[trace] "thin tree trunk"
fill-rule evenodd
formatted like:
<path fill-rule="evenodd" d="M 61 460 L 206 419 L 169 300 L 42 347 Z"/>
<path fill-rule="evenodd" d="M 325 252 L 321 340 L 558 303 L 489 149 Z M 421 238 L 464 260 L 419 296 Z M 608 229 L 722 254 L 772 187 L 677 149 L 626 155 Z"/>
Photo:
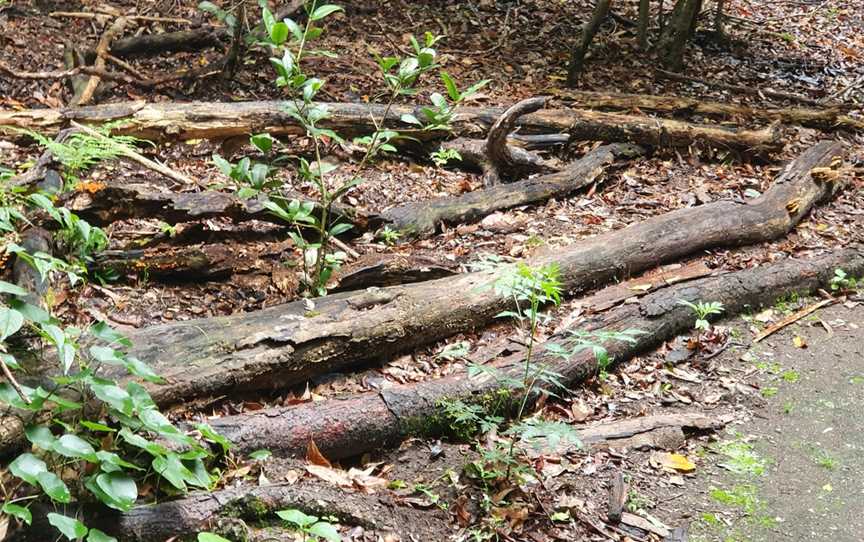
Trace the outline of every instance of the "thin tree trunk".
<path fill-rule="evenodd" d="M 591 43 L 597 31 L 609 12 L 611 0 L 596 0 L 596 4 L 589 21 L 583 26 L 581 38 L 579 43 L 572 53 L 568 70 L 568 86 L 575 86 L 581 73 L 583 68 L 584 58 Z"/>
<path fill-rule="evenodd" d="M 650 23 L 650 0 L 640 0 L 639 4 L 638 27 L 638 45 L 641 50 L 647 50 L 648 46 L 648 31 Z"/>
<path fill-rule="evenodd" d="M 683 66 L 683 57 L 686 46 L 695 29 L 695 27 L 703 0 L 678 0 L 674 8 L 668 24 L 658 44 L 658 55 L 664 67 L 672 71 L 680 71 Z"/>

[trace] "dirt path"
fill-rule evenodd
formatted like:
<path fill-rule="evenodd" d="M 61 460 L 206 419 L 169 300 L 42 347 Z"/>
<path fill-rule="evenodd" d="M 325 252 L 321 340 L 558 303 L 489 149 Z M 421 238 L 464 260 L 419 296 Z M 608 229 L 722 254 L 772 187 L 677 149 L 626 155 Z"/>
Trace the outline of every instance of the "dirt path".
<path fill-rule="evenodd" d="M 695 490 L 691 489 L 676 507 L 682 516 L 691 515 L 691 541 L 746 541 L 801 540 L 860 541 L 864 532 L 864 418 L 860 417 L 864 401 L 864 309 L 838 306 L 820 311 L 745 351 L 726 352 L 720 366 L 731 372 L 756 369 L 752 383 L 759 385 L 762 404 L 756 407 L 751 420 L 728 428 L 718 442 L 705 447 L 707 466 L 700 469 Z M 802 338 L 807 348 L 796 345 Z"/>

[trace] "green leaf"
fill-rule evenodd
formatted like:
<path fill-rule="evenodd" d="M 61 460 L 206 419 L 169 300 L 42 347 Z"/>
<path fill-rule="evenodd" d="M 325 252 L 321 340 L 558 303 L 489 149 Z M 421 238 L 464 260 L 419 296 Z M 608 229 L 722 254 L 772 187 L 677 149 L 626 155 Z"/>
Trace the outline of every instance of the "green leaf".
<path fill-rule="evenodd" d="M 268 459 L 272 456 L 272 451 L 265 449 L 260 449 L 262 450 L 257 450 L 249 454 L 250 458 L 256 461 L 264 461 Z"/>
<path fill-rule="evenodd" d="M 47 495 L 54 501 L 62 503 L 67 503 L 71 502 L 71 495 L 65 483 L 57 476 L 51 472 L 43 472 L 38 475 L 38 484 Z"/>
<path fill-rule="evenodd" d="M 5 281 L 0 280 L 0 294 L 10 294 L 14 295 L 25 296 L 29 294 L 27 290 L 19 286 L 10 283 Z"/>
<path fill-rule="evenodd" d="M 52 319 L 48 312 L 41 308 L 24 302 L 17 299 L 13 299 L 9 301 L 9 306 L 17 310 L 29 321 L 39 324 L 46 324 L 52 321 Z"/>
<path fill-rule="evenodd" d="M 146 363 L 135 357 L 129 357 L 124 360 L 123 364 L 128 372 L 149 382 L 159 384 L 164 383 L 164 379 L 154 372 L 152 368 Z"/>
<path fill-rule="evenodd" d="M 137 485 L 133 479 L 124 473 L 120 472 L 112 472 L 100 474 L 96 477 L 96 482 L 99 488 L 108 496 L 112 499 L 118 509 L 122 511 L 128 511 L 134 504 L 138 497 Z"/>
<path fill-rule="evenodd" d="M 448 94 L 452 101 L 458 101 L 460 97 L 460 94 L 455 82 L 447 72 L 441 71 L 440 76 L 445 85 Z"/>
<path fill-rule="evenodd" d="M 93 382 L 89 386 L 94 395 L 99 399 L 117 410 L 129 416 L 133 414 L 134 407 L 132 399 L 127 391 L 113 384 L 101 384 Z"/>
<path fill-rule="evenodd" d="M 61 455 L 72 458 L 84 459 L 95 464 L 98 460 L 95 450 L 91 444 L 74 434 L 63 434 L 53 445 L 52 450 Z"/>
<path fill-rule="evenodd" d="M 77 540 L 82 538 L 88 534 L 88 530 L 86 526 L 78 520 L 67 516 L 55 513 L 48 513 L 47 515 L 49 523 L 56 528 L 69 540 Z"/>
<path fill-rule="evenodd" d="M 132 398 L 136 410 L 141 411 L 156 408 L 156 405 L 149 393 L 143 386 L 135 382 L 128 382 L 126 389 Z"/>
<path fill-rule="evenodd" d="M 186 480 L 195 480 L 194 474 L 182 464 L 181 460 L 174 453 L 170 453 L 165 456 L 157 457 L 153 459 L 152 464 L 153 469 L 172 485 L 176 488 L 182 491 L 187 491 Z"/>
<path fill-rule="evenodd" d="M 110 427 L 101 423 L 84 420 L 78 422 L 84 427 L 92 431 L 101 432 L 116 432 L 116 430 Z"/>
<path fill-rule="evenodd" d="M 339 6 L 330 4 L 328 5 L 324 5 L 317 7 L 314 11 L 310 16 L 311 21 L 315 21 L 320 20 L 335 12 L 344 10 Z"/>
<path fill-rule="evenodd" d="M 5 503 L 2 508 L 2 512 L 10 516 L 16 517 L 28 525 L 32 525 L 32 515 L 29 509 L 12 503 Z"/>
<path fill-rule="evenodd" d="M 0 341 L 5 341 L 10 336 L 17 332 L 22 327 L 24 320 L 24 316 L 18 311 L 3 306 L 0 310 Z"/>
<path fill-rule="evenodd" d="M 287 25 L 283 22 L 278 22 L 273 25 L 269 30 L 270 39 L 274 44 L 279 45 L 283 44 L 286 41 L 289 34 L 289 29 Z"/>
<path fill-rule="evenodd" d="M 47 471 L 47 467 L 44 461 L 30 453 L 24 453 L 16 457 L 9 465 L 9 470 L 15 476 L 33 485 L 38 485 L 38 475 Z"/>
<path fill-rule="evenodd" d="M 326 540 L 330 542 L 341 542 L 342 539 L 334 525 L 326 522 L 317 522 L 308 529 L 308 533 Z"/>
<path fill-rule="evenodd" d="M 216 534 L 211 533 L 207 532 L 202 532 L 197 535 L 197 542 L 232 542 Z"/>
<path fill-rule="evenodd" d="M 105 469 L 105 465 L 109 465 L 120 468 L 127 468 L 135 470 L 145 470 L 140 467 L 123 459 L 115 453 L 103 450 L 97 451 L 97 456 L 104 470 L 111 472 L 117 469 Z"/>
<path fill-rule="evenodd" d="M 256 134 L 250 137 L 250 142 L 263 153 L 269 153 L 272 148 L 274 140 L 270 135 L 266 133 Z"/>
<path fill-rule="evenodd" d="M 45 450 L 51 450 L 56 440 L 57 440 L 48 427 L 39 425 L 41 426 L 28 426 L 25 430 L 25 435 L 30 442 Z"/>
<path fill-rule="evenodd" d="M 0 359 L 4 363 L 11 369 L 16 370 L 20 370 L 21 368 L 20 364 L 17 361 L 11 354 L 0 353 Z"/>
<path fill-rule="evenodd" d="M 93 336 L 110 344 L 119 344 L 128 347 L 132 347 L 132 342 L 124 335 L 107 324 L 103 321 L 100 321 L 90 327 L 90 332 Z"/>
<path fill-rule="evenodd" d="M 222 448 L 223 454 L 227 454 L 232 446 L 231 441 L 225 437 L 219 434 L 209 425 L 205 423 L 201 423 L 196 426 L 197 430 L 201 433 L 203 438 L 217 444 Z"/>
<path fill-rule="evenodd" d="M 311 516 L 295 509 L 288 509 L 275 512 L 277 516 L 284 521 L 302 528 L 307 528 L 317 522 L 319 518 L 315 516 Z"/>
<path fill-rule="evenodd" d="M 97 529 L 90 529 L 87 540 L 87 542 L 118 542 L 116 538 L 112 537 Z"/>
<path fill-rule="evenodd" d="M 344 223 L 340 223 L 333 226 L 330 230 L 330 235 L 334 236 L 339 235 L 353 228 L 353 224 Z"/>
<path fill-rule="evenodd" d="M 168 450 L 163 446 L 148 440 L 132 432 L 127 428 L 123 427 L 118 434 L 130 445 L 141 449 L 156 457 L 162 456 L 168 453 Z"/>

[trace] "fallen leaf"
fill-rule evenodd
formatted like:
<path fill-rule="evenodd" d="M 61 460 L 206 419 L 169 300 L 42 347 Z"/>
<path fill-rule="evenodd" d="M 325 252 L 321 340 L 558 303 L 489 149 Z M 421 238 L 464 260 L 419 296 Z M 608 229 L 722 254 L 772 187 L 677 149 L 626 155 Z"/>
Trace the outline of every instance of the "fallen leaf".
<path fill-rule="evenodd" d="M 660 467 L 671 470 L 683 472 L 691 472 L 695 470 L 696 465 L 683 455 L 675 453 L 656 452 L 651 455 L 650 462 L 656 467 Z"/>
<path fill-rule="evenodd" d="M 805 340 L 801 337 L 797 335 L 793 337 L 793 345 L 797 348 L 803 348 L 801 349 L 807 348 L 807 344 Z"/>
<path fill-rule="evenodd" d="M 315 440 L 310 439 L 307 445 L 306 459 L 313 464 L 330 468 L 332 468 L 332 464 L 320 451 L 314 441 Z"/>

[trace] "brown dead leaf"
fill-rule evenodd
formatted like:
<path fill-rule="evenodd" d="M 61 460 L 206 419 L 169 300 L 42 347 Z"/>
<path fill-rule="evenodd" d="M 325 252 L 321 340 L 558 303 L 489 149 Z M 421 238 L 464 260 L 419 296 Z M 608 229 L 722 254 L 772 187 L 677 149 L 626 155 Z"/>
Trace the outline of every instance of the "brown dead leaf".
<path fill-rule="evenodd" d="M 649 461 L 654 468 L 662 468 L 670 471 L 691 472 L 695 470 L 696 465 L 686 457 L 680 454 L 675 453 L 657 452 L 651 454 Z"/>
<path fill-rule="evenodd" d="M 310 439 L 307 445 L 306 459 L 313 464 L 330 468 L 332 468 L 332 464 L 320 451 L 314 441 L 315 440 Z"/>

